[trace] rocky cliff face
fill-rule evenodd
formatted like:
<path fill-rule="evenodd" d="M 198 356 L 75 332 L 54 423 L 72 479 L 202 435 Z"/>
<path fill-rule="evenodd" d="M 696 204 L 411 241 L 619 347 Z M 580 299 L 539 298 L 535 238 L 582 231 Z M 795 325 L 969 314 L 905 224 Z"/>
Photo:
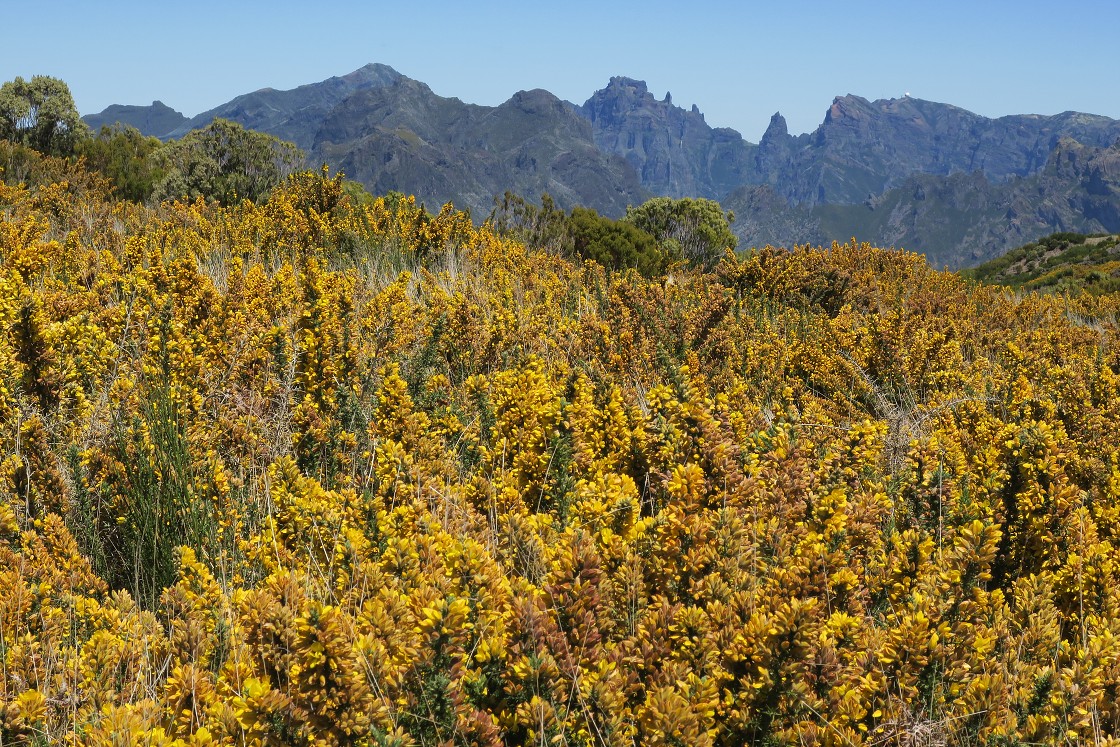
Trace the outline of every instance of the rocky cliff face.
<path fill-rule="evenodd" d="M 758 174 L 755 181 L 779 185 L 779 192 L 793 203 L 828 204 L 857 204 L 900 184 L 914 174 L 946 175 L 979 171 L 998 184 L 1017 176 L 1026 176 L 1040 171 L 1061 137 L 1072 137 L 1089 146 L 1106 147 L 1120 137 L 1120 121 L 1072 112 L 1053 116 L 1021 115 L 990 119 L 953 106 L 908 97 L 870 102 L 851 94 L 835 98 L 818 130 L 800 141 L 787 135 L 789 158 L 782 164 L 776 155 L 771 157 L 765 171 Z M 769 150 L 779 153 L 776 134 Z"/>
<path fill-rule="evenodd" d="M 1039 198 L 1045 198 L 1046 214 L 1055 220 L 1076 227 L 1059 229 L 1079 231 L 1085 233 L 1104 232 L 1120 232 L 1120 139 L 1110 148 L 1096 148 L 1070 138 L 1063 138 L 1053 152 L 1040 176 Z"/>
<path fill-rule="evenodd" d="M 595 93 L 581 108 L 582 113 L 591 121 L 595 144 L 605 152 L 621 156 L 637 171 L 645 188 L 655 194 L 676 197 L 690 196 L 717 199 L 750 179 L 754 147 L 735 130 L 710 128 L 695 105 L 689 110 L 675 106 L 668 94 L 660 101 L 647 90 L 645 82 L 625 77 L 613 77 L 606 88 Z"/>
<path fill-rule="evenodd" d="M 790 136 L 786 121 L 780 113 L 775 113 L 772 118 L 755 151 L 752 181 L 776 187 L 786 177 L 795 155 L 808 139 L 808 134 L 796 139 Z"/>

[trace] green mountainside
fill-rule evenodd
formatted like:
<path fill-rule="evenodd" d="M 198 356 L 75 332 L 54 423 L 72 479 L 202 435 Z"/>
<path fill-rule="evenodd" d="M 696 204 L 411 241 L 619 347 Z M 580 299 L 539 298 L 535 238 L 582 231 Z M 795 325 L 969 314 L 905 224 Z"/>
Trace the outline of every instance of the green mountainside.
<path fill-rule="evenodd" d="M 1010 251 L 1000 257 L 965 272 L 966 276 L 985 283 L 1005 285 L 1014 288 L 1059 292 L 1085 290 L 1091 293 L 1110 293 L 1120 290 L 1120 235 L 1112 234 L 1087 235 L 1067 232 L 1053 234 Z"/>
<path fill-rule="evenodd" d="M 391 85 L 358 92 L 341 103 L 324 119 L 310 149 L 311 157 L 335 166 L 376 194 L 392 191 L 415 193 L 427 203 L 438 206 L 450 201 L 484 217 L 494 205 L 494 197 L 508 191 L 535 197 L 549 192 L 562 207 L 591 206 L 605 214 L 617 217 L 649 197 L 636 172 L 621 157 L 605 153 L 595 146 L 591 124 L 570 105 L 544 90 L 522 91 L 497 107 L 483 107 L 436 95 L 424 84 L 404 77 Z"/>

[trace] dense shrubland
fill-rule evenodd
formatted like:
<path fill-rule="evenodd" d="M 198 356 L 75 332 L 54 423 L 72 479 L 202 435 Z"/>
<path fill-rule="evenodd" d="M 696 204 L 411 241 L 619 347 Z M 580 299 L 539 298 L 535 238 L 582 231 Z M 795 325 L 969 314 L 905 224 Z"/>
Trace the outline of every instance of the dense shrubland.
<path fill-rule="evenodd" d="M 578 261 L 591 260 L 608 269 L 635 269 L 645 277 L 664 275 L 672 266 L 683 264 L 711 271 L 728 250 L 734 250 L 739 241 L 730 228 L 734 213 L 724 213 L 717 202 L 705 199 L 655 197 L 636 207 L 630 206 L 624 219 L 616 220 L 598 214 L 595 210 L 578 206 L 567 212 L 558 207 L 549 194 L 543 194 L 540 206 L 508 191 L 497 199 L 488 220 L 497 233 L 526 245 Z"/>
<path fill-rule="evenodd" d="M 999 284 L 1018 289 L 1058 293 L 1075 293 L 1083 291 L 1093 294 L 1113 294 L 1120 290 L 1120 236 L 1103 234 L 1092 235 L 1064 232 L 1050 235 L 1012 250 L 1003 256 L 961 273 L 968 277 L 986 283 Z"/>
<path fill-rule="evenodd" d="M 1120 733 L 1120 390 L 1116 297 L 1014 295 L 931 270 L 919 256 L 851 244 L 727 255 L 707 273 L 673 264 L 651 279 L 519 243 L 449 207 L 432 216 L 407 197 L 367 199 L 326 173 L 296 172 L 260 201 L 137 203 L 111 198 L 108 182 L 72 162 L 40 157 L 37 186 L 0 186 L 0 737 L 3 744 L 562 744 L 619 745 L 1112 743 Z"/>

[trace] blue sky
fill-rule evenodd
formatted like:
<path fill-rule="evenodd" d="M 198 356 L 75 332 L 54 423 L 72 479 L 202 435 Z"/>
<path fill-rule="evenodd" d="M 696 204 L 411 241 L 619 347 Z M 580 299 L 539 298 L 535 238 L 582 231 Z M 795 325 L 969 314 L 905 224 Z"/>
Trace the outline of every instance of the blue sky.
<path fill-rule="evenodd" d="M 428 84 L 437 94 L 494 106 L 522 88 L 543 88 L 580 104 L 614 74 L 643 79 L 659 99 L 669 90 L 678 106 L 698 105 L 710 125 L 736 128 L 750 141 L 759 140 L 773 112 L 782 111 L 793 134 L 816 128 L 834 96 L 853 93 L 870 99 L 911 96 L 958 105 L 987 116 L 1079 110 L 1120 118 L 1120 63 L 1115 36 L 1120 25 L 1120 3 L 1115 0 L 1070 0 L 1066 3 L 990 0 L 923 2 L 820 2 L 796 0 L 739 3 L 653 0 L 606 4 L 587 2 L 322 2 L 314 5 L 290 2 L 65 2 L 0 0 L 6 31 L 0 50 L 0 80 L 45 73 L 66 80 L 82 113 L 95 113 L 111 103 L 146 104 L 157 98 L 190 116 L 260 87 L 289 88 L 349 72 L 368 62 L 381 62 Z"/>

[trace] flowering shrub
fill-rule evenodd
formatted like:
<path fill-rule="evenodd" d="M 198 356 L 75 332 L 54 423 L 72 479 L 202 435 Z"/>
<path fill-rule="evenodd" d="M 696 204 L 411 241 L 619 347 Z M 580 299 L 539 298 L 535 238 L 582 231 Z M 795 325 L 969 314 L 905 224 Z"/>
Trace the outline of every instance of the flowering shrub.
<path fill-rule="evenodd" d="M 501 237 L 448 206 L 431 216 L 409 197 L 353 202 L 337 176 L 301 172 L 259 204 L 166 203 L 154 209 L 106 200 L 104 191 L 55 185 L 0 188 L 0 742 L 17 744 L 618 745 L 1115 743 L 1120 732 L 1120 353 L 1117 297 L 1014 295 L 930 270 L 920 256 L 851 244 L 729 255 L 708 275 L 686 270 L 653 279 L 572 262 Z"/>

